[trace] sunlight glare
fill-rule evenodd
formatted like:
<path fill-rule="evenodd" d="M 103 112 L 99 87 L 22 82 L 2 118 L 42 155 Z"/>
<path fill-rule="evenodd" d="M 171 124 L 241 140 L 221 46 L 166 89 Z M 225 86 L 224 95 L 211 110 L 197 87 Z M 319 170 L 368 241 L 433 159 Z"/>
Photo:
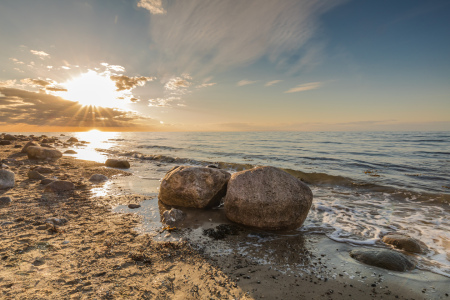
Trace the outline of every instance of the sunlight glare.
<path fill-rule="evenodd" d="M 74 78 L 63 85 L 68 90 L 65 92 L 60 92 L 60 95 L 66 99 L 77 102 L 83 106 L 96 106 L 114 108 L 123 108 L 127 100 L 117 98 L 124 98 L 126 95 L 122 92 L 116 91 L 115 82 L 111 80 L 109 76 L 100 74 L 90 69 L 87 73 L 83 73 L 78 77 Z"/>

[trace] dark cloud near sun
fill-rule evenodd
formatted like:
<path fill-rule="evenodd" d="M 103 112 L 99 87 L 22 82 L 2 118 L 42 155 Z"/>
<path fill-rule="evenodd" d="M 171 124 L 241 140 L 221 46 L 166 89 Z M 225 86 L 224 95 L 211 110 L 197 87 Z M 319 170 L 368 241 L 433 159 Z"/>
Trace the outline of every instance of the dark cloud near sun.
<path fill-rule="evenodd" d="M 145 83 L 149 81 L 153 81 L 156 77 L 148 77 L 144 76 L 136 77 L 131 77 L 124 75 L 111 75 L 110 79 L 115 82 L 116 87 L 118 92 L 119 91 L 130 90 L 138 86 L 142 86 L 146 84 Z"/>
<path fill-rule="evenodd" d="M 131 112 L 108 108 L 88 106 L 83 106 L 78 103 L 56 96 L 38 92 L 33 92 L 12 88 L 0 87 L 0 122 L 11 125 L 18 124 L 22 124 L 48 126 L 98 127 L 129 127 L 150 125 L 157 123 L 155 120 L 143 117 Z"/>
<path fill-rule="evenodd" d="M 67 89 L 57 86 L 57 84 L 55 81 L 48 79 L 47 80 L 41 79 L 36 79 L 26 78 L 21 80 L 22 83 L 35 87 L 43 87 L 43 91 L 59 92 L 63 91 L 63 92 L 67 91 Z"/>

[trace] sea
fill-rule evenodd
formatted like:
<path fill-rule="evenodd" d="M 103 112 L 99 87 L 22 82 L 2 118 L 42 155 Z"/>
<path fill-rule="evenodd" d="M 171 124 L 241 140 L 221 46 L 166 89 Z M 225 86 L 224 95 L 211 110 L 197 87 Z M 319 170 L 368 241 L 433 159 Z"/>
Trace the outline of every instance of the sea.
<path fill-rule="evenodd" d="M 91 131 L 91 132 L 47 134 L 57 135 L 62 141 L 72 136 L 87 142 L 74 147 L 78 153 L 75 157 L 102 162 L 109 157 L 125 157 L 132 160 L 131 172 L 136 176 L 128 185 L 137 192 L 157 197 L 159 183 L 166 171 L 175 165 L 187 165 L 204 166 L 213 164 L 230 172 L 236 172 L 259 166 L 272 166 L 280 168 L 304 181 L 312 190 L 315 199 L 305 224 L 295 232 L 322 234 L 334 241 L 367 247 L 388 247 L 380 241 L 385 234 L 395 232 L 406 234 L 425 243 L 430 251 L 422 255 L 416 255 L 420 268 L 450 277 L 450 131 L 442 132 L 179 132 L 133 132 L 119 133 Z M 137 184 L 140 179 L 145 184 Z"/>

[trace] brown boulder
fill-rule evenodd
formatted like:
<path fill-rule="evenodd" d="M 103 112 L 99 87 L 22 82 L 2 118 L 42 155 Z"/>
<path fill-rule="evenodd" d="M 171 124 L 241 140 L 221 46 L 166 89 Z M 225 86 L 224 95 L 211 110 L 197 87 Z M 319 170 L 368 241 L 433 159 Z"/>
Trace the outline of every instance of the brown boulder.
<path fill-rule="evenodd" d="M 125 160 L 111 159 L 107 159 L 105 163 L 106 166 L 116 168 L 123 168 L 127 169 L 130 168 L 130 164 L 129 162 Z"/>
<path fill-rule="evenodd" d="M 68 181 L 58 180 L 57 180 L 50 183 L 45 187 L 44 192 L 50 192 L 59 193 L 71 191 L 75 189 L 75 187 L 73 183 Z"/>
<path fill-rule="evenodd" d="M 410 252 L 417 253 L 421 254 L 427 252 L 428 248 L 424 243 L 406 235 L 400 234 L 389 234 L 385 236 L 384 236 L 382 240 L 384 243 L 392 245 L 396 248 Z"/>
<path fill-rule="evenodd" d="M 61 157 L 62 157 L 62 153 L 59 150 L 41 147 L 35 146 L 29 146 L 26 151 L 27 151 L 28 157 L 30 159 L 57 159 Z"/>
<path fill-rule="evenodd" d="M 272 230 L 287 229 L 294 229 L 300 227 L 306 219 L 313 200 L 313 195 L 309 187 L 295 177 L 275 167 L 259 167 L 254 169 L 238 172 L 232 175 L 228 185 L 227 192 L 224 203 L 225 213 L 228 219 L 234 222 L 245 225 L 259 228 Z"/>
<path fill-rule="evenodd" d="M 211 207 L 219 204 L 221 199 L 225 195 L 227 183 L 231 175 L 224 170 L 200 167 L 182 166 L 177 166 L 168 172 L 163 179 L 160 186 L 159 200 L 163 203 L 167 205 L 200 208 Z"/>
<path fill-rule="evenodd" d="M 350 256 L 356 260 L 368 265 L 374 266 L 385 269 L 402 272 L 413 269 L 417 266 L 417 262 L 403 254 L 392 250 L 380 249 L 358 249 L 350 251 Z"/>
<path fill-rule="evenodd" d="M 28 178 L 31 179 L 36 180 L 40 180 L 45 179 L 45 176 L 44 176 L 37 171 L 35 170 L 29 170 L 27 176 L 28 174 Z"/>
<path fill-rule="evenodd" d="M 36 142 L 30 141 L 26 144 L 24 144 L 26 145 L 22 148 L 21 153 L 27 153 L 27 151 L 28 147 L 33 146 L 38 146 L 38 144 L 34 143 Z"/>

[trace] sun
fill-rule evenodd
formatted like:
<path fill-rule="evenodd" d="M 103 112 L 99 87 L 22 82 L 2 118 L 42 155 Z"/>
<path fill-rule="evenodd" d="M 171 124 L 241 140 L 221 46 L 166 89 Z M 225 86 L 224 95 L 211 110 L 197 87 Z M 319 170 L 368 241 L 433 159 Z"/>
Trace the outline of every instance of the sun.
<path fill-rule="evenodd" d="M 90 69 L 87 73 L 84 73 L 62 85 L 68 90 L 65 92 L 61 92 L 61 96 L 69 100 L 77 102 L 83 106 L 96 106 L 114 108 L 123 108 L 125 103 L 124 97 L 123 93 L 116 91 L 115 82 L 111 80 L 109 76 L 100 74 Z"/>

